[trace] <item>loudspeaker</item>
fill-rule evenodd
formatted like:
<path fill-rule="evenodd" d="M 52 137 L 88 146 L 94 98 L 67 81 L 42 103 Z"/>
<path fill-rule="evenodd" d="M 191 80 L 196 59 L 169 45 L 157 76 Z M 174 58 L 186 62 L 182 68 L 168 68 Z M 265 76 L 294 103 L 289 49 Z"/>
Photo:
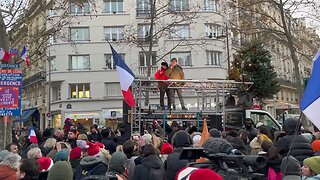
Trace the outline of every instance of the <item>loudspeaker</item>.
<path fill-rule="evenodd" d="M 213 128 L 215 128 L 219 130 L 220 131 L 222 131 L 223 130 L 222 125 L 222 116 L 220 115 L 209 115 L 208 117 L 210 121 L 210 129 Z"/>

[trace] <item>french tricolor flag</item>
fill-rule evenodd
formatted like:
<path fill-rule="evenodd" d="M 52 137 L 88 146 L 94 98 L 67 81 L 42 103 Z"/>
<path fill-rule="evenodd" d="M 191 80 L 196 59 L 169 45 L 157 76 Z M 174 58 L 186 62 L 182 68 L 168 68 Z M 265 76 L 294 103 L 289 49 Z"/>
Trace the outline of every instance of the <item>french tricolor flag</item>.
<path fill-rule="evenodd" d="M 111 51 L 112 49 L 113 58 L 115 62 L 117 72 L 118 72 L 120 84 L 124 100 L 130 107 L 134 107 L 135 105 L 135 100 L 133 95 L 130 89 L 130 87 L 135 77 L 135 75 L 134 74 L 122 59 L 121 57 L 114 49 L 110 43 Z"/>
<path fill-rule="evenodd" d="M 0 59 L 5 61 L 9 61 L 11 56 L 10 55 L 8 52 L 1 48 L 0 49 Z"/>
<path fill-rule="evenodd" d="M 319 129 L 320 129 L 320 49 L 317 54 L 313 60 L 313 70 L 304 93 L 300 106 L 302 111 L 311 122 Z"/>
<path fill-rule="evenodd" d="M 25 61 L 27 67 L 29 67 L 30 66 L 29 61 L 29 59 L 27 53 L 27 48 L 24 46 L 21 53 L 20 57 Z"/>
<path fill-rule="evenodd" d="M 38 143 L 38 142 L 34 128 L 31 126 L 28 138 L 31 143 L 39 144 Z"/>

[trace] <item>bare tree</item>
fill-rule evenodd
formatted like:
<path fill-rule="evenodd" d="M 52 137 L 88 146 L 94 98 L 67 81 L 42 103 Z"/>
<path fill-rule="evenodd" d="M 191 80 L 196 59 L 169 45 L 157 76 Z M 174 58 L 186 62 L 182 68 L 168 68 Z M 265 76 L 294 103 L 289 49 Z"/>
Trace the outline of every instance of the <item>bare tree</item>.
<path fill-rule="evenodd" d="M 275 42 L 283 44 L 288 48 L 289 52 L 288 59 L 292 61 L 294 67 L 293 69 L 295 80 L 296 91 L 299 97 L 301 97 L 303 92 L 303 86 L 299 63 L 301 63 L 301 58 L 306 58 L 311 60 L 317 49 L 312 44 L 312 42 L 304 38 L 303 34 L 306 33 L 306 29 L 300 26 L 301 19 L 295 18 L 293 17 L 297 15 L 311 19 L 316 20 L 317 12 L 317 0 L 239 0 L 238 2 L 229 4 L 238 11 L 237 17 L 233 19 L 233 31 L 241 37 L 263 39 L 265 43 L 270 45 Z M 310 126 L 308 122 L 304 120 L 303 125 L 309 128 Z M 305 50 L 307 46 L 308 50 Z"/>

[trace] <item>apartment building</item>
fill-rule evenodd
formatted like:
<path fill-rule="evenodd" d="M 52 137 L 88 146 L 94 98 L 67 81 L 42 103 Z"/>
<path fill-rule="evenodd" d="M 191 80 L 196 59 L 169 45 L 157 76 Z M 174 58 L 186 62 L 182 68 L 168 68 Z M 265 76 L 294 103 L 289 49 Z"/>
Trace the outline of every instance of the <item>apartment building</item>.
<path fill-rule="evenodd" d="M 272 56 L 272 63 L 278 75 L 278 78 L 281 88 L 277 95 L 272 99 L 266 101 L 266 109 L 271 113 L 277 116 L 281 115 L 284 111 L 289 110 L 289 113 L 299 113 L 299 105 L 300 99 L 295 84 L 297 80 L 294 73 L 294 67 L 286 38 L 283 33 L 283 29 L 280 11 L 271 1 L 269 2 L 257 3 L 254 5 L 250 5 L 251 1 L 240 0 L 234 3 L 234 7 L 248 7 L 243 9 L 238 9 L 234 15 L 235 20 L 234 25 L 237 27 L 233 29 L 240 43 L 254 39 L 259 39 L 264 42 L 265 48 L 269 50 Z M 294 45 L 299 62 L 299 69 L 301 77 L 300 81 L 302 82 L 311 75 L 312 59 L 317 50 L 317 44 L 319 44 L 319 37 L 313 28 L 307 27 L 305 19 L 292 17 L 291 13 L 289 11 L 284 15 L 288 22 L 288 27 L 292 33 Z"/>
<path fill-rule="evenodd" d="M 71 17 L 71 23 L 65 26 L 58 37 L 51 37 L 49 49 L 50 61 L 47 65 L 48 74 L 46 79 L 50 87 L 50 106 L 54 127 L 62 127 L 66 118 L 72 119 L 75 123 L 79 122 L 88 126 L 96 123 L 101 125 L 116 126 L 117 123 L 122 121 L 122 97 L 119 82 L 108 41 L 114 48 L 122 57 L 138 78 L 147 77 L 147 68 L 151 66 L 151 79 L 162 61 L 170 62 L 171 58 L 175 57 L 184 70 L 186 79 L 204 80 L 209 79 L 227 79 L 227 42 L 225 24 L 227 20 L 224 10 L 225 4 L 217 0 L 172 0 L 170 4 L 166 1 L 156 3 L 155 8 L 149 4 L 150 0 L 139 0 L 135 1 L 125 0 L 105 0 L 94 3 L 85 1 L 82 8 L 74 1 L 70 1 L 67 5 L 68 16 Z M 151 22 L 153 23 L 152 54 L 149 62 L 146 55 L 149 49 Z M 59 19 L 61 11 L 50 11 L 50 15 L 53 20 Z M 151 21 L 153 9 L 157 12 L 153 22 Z M 187 100 L 186 104 L 196 104 L 191 100 Z M 154 98 L 151 103 L 158 103 L 158 99 Z"/>

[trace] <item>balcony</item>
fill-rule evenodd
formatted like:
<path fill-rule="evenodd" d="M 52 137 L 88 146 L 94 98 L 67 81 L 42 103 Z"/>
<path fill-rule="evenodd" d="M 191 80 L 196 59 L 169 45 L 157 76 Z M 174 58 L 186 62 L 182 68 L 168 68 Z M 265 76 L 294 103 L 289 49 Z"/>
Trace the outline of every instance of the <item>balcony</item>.
<path fill-rule="evenodd" d="M 137 9 L 136 12 L 136 16 L 139 18 L 150 18 L 151 13 L 151 9 Z"/>
<path fill-rule="evenodd" d="M 22 83 L 22 88 L 25 88 L 29 86 L 39 82 L 47 80 L 46 79 L 46 75 L 45 71 L 41 71 L 28 78 L 23 80 Z"/>
<path fill-rule="evenodd" d="M 147 77 L 147 71 L 148 67 L 142 66 L 140 66 L 139 69 L 139 75 L 145 77 Z M 158 68 L 157 66 L 152 66 L 151 69 L 151 75 L 149 76 L 153 76 L 153 74 L 155 74 L 157 72 Z"/>

